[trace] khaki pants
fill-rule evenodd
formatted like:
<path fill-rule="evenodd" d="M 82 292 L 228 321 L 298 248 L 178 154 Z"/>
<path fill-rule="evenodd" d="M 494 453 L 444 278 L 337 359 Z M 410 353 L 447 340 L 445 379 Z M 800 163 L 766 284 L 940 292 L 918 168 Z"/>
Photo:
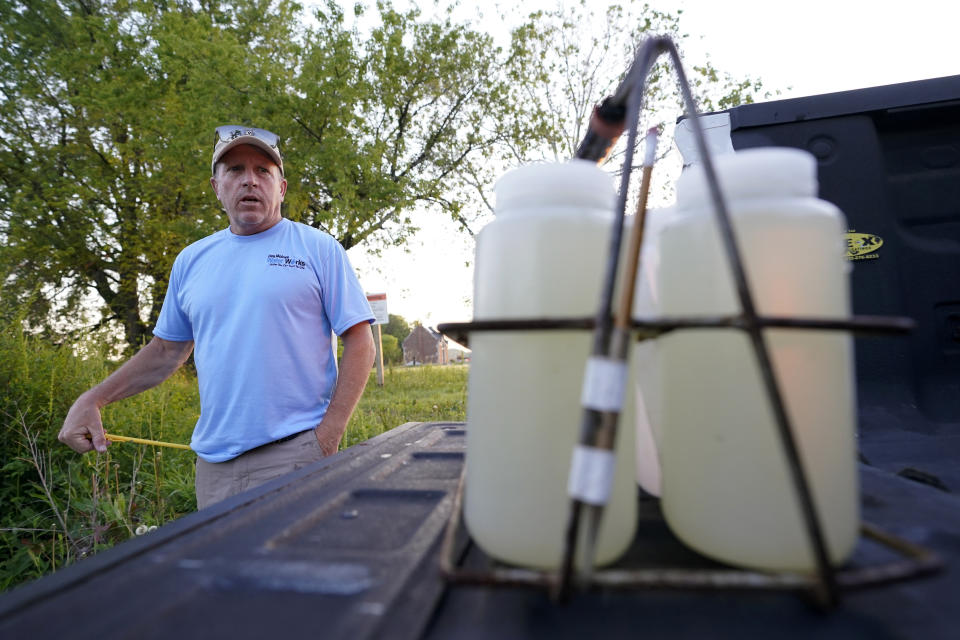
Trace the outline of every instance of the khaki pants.
<path fill-rule="evenodd" d="M 202 509 L 248 489 L 261 485 L 269 481 L 322 459 L 323 454 L 314 431 L 310 429 L 286 441 L 264 445 L 251 450 L 233 459 L 219 463 L 210 463 L 198 457 L 196 463 L 196 480 L 195 485 L 198 509 Z"/>

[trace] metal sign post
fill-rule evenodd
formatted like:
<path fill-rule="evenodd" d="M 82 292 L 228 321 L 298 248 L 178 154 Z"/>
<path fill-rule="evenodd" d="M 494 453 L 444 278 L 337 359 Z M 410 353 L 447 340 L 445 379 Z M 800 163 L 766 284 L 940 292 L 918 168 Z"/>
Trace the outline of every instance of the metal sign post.
<path fill-rule="evenodd" d="M 367 294 L 367 299 L 374 314 L 375 318 L 375 337 L 376 355 L 375 359 L 377 375 L 377 383 L 381 388 L 384 384 L 382 336 L 381 325 L 389 322 L 389 318 L 387 310 L 387 301 L 385 292 L 375 294 Z"/>

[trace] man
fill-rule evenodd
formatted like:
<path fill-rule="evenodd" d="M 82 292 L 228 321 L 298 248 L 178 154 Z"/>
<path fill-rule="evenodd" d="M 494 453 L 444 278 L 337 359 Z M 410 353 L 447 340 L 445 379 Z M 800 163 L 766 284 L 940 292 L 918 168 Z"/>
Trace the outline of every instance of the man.
<path fill-rule="evenodd" d="M 176 258 L 153 339 L 104 381 L 80 396 L 70 409 L 58 438 L 77 452 L 106 451 L 100 408 L 155 386 L 171 375 L 194 351 L 202 410 L 190 444 L 197 455 L 196 488 L 199 509 L 335 452 L 366 383 L 375 353 L 370 324 L 375 319 L 342 247 L 330 235 L 281 217 L 281 205 L 287 188 L 277 136 L 265 130 L 238 126 L 218 127 L 211 165 L 211 185 L 228 216 L 229 227 L 188 246 Z M 338 374 L 332 331 L 341 336 L 344 348 Z"/>

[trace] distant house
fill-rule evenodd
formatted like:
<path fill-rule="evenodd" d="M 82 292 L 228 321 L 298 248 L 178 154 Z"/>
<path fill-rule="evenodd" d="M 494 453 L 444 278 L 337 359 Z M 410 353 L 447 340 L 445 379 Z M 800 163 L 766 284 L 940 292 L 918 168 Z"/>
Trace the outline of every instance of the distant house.
<path fill-rule="evenodd" d="M 447 342 L 441 334 L 431 328 L 417 324 L 402 344 L 405 363 L 409 365 L 424 364 L 447 364 L 449 359 Z"/>

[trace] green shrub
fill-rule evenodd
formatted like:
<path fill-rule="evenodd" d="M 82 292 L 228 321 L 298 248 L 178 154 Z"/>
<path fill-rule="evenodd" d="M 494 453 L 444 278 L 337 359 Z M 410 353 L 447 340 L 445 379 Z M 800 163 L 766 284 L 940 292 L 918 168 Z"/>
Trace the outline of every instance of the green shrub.
<path fill-rule="evenodd" d="M 383 359 L 385 364 L 402 364 L 403 358 L 403 351 L 400 343 L 395 336 L 388 334 L 382 334 L 382 347 Z"/>
<path fill-rule="evenodd" d="M 70 347 L 24 332 L 18 318 L 0 318 L 0 465 L 0 590 L 42 575 L 135 535 L 137 530 L 169 521 L 195 509 L 192 452 L 113 443 L 105 454 L 78 455 L 55 439 L 68 409 L 78 395 L 107 376 L 118 365 L 107 358 L 107 336 L 92 336 L 84 343 Z M 103 415 L 107 432 L 164 441 L 187 442 L 198 413 L 197 384 L 185 370 L 158 388 L 106 408 Z"/>

